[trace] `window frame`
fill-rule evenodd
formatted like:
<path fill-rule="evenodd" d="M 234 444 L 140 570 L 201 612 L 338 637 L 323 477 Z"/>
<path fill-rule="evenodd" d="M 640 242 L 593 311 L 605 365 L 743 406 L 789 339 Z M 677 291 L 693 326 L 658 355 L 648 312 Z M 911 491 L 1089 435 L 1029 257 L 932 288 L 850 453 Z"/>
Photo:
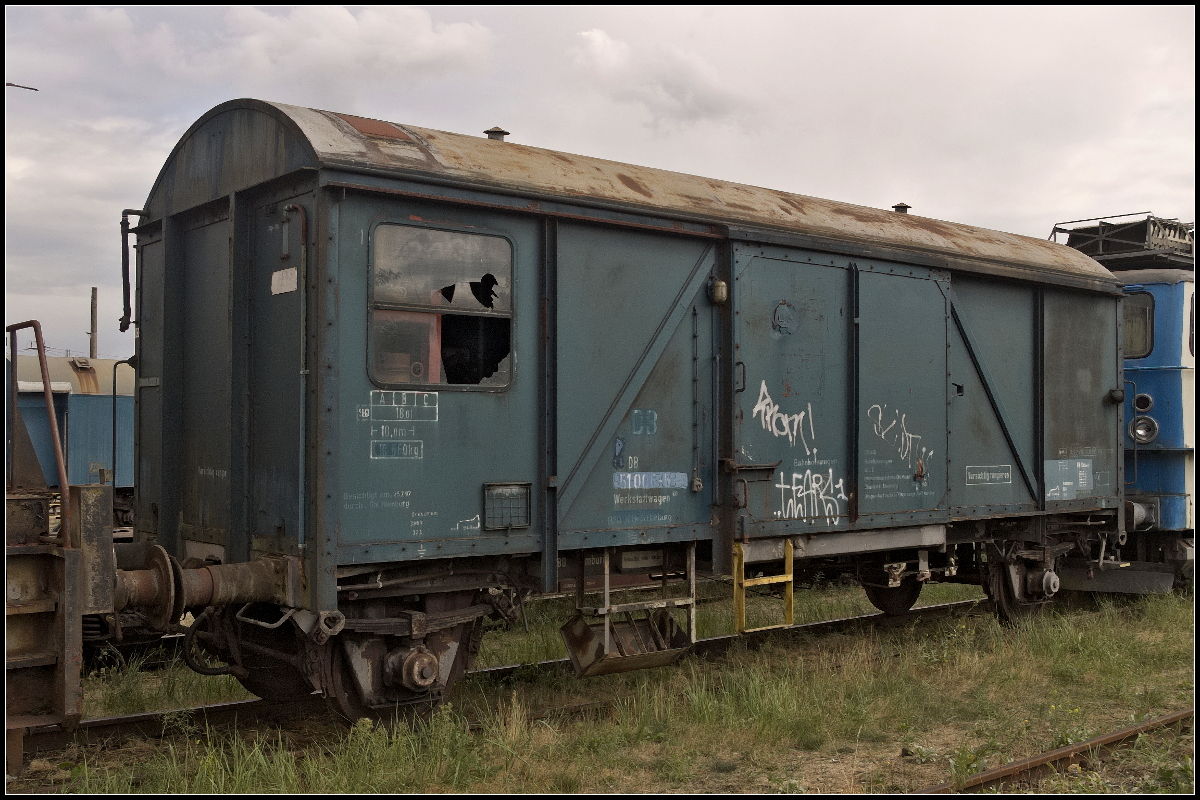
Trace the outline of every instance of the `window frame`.
<path fill-rule="evenodd" d="M 507 393 L 517 380 L 516 335 L 518 317 L 517 308 L 518 281 L 517 276 L 517 247 L 511 236 L 501 231 L 466 225 L 440 224 L 424 224 L 415 221 L 381 218 L 373 221 L 369 227 L 366 276 L 367 284 L 365 366 L 369 382 L 377 388 L 392 391 L 451 391 Z M 418 383 L 394 383 L 382 381 L 375 373 L 375 314 L 376 310 L 435 315 L 442 315 L 455 309 L 448 307 L 442 312 L 435 306 L 375 301 L 376 249 L 376 232 L 383 225 L 500 238 L 507 243 L 510 255 L 509 270 L 509 309 L 508 313 L 476 314 L 460 314 L 456 315 L 509 320 L 509 377 L 507 383 L 489 385 L 430 382 Z"/>
<path fill-rule="evenodd" d="M 1123 358 L 1127 360 L 1137 360 L 1147 358 L 1154 352 L 1155 338 L 1155 329 L 1156 299 L 1150 291 L 1142 289 L 1125 294 L 1122 304 L 1122 342 L 1121 340 Z M 1128 300 L 1140 295 L 1144 295 L 1150 298 L 1148 309 L 1149 328 L 1147 334 L 1147 348 L 1140 355 L 1133 355 L 1124 350 L 1128 341 L 1127 331 L 1129 327 L 1128 322 L 1129 317 L 1126 311 Z"/>

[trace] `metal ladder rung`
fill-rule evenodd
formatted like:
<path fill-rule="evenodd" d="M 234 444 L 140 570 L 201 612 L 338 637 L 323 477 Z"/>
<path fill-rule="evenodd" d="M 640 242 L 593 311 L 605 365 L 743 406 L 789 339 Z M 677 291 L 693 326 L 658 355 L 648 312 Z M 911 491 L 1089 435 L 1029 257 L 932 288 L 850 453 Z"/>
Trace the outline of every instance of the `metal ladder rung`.
<path fill-rule="evenodd" d="M 743 587 L 749 587 L 782 583 L 791 583 L 793 579 L 790 573 L 778 576 L 769 576 L 746 579 L 741 582 Z"/>

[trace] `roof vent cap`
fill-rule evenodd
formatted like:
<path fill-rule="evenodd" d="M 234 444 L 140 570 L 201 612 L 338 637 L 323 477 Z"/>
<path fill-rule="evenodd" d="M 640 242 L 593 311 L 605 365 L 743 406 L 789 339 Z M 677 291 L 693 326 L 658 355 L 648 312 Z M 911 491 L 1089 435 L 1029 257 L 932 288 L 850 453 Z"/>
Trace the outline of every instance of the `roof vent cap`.
<path fill-rule="evenodd" d="M 505 136 L 511 133 L 497 126 L 485 131 L 484 132 L 490 140 L 504 141 Z"/>
<path fill-rule="evenodd" d="M 902 202 L 892 206 L 893 210 L 898 213 L 907 214 L 909 209 L 912 207 Z"/>

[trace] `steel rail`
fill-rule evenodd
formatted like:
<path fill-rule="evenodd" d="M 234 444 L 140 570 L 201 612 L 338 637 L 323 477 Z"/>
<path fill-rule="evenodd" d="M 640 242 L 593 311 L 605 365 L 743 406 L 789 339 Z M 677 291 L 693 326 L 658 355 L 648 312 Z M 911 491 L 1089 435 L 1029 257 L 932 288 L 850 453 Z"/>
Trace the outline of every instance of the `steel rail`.
<path fill-rule="evenodd" d="M 917 790 L 915 794 L 967 792 L 977 792 L 1015 782 L 1039 779 L 1057 771 L 1061 765 L 1068 765 L 1082 758 L 1101 757 L 1145 733 L 1179 724 L 1191 726 L 1194 716 L 1194 708 L 1174 712 L 1149 721 L 1123 728 L 1117 731 L 1020 760 L 970 776 L 960 785 L 949 783 Z"/>
<path fill-rule="evenodd" d="M 74 731 L 55 725 L 29 729 L 24 738 L 25 753 L 62 749 L 72 742 L 86 743 L 124 736 L 163 737 L 179 726 L 176 720 L 180 714 L 192 714 L 192 723 L 213 727 L 265 719 L 278 720 L 294 716 L 316 713 L 326 708 L 325 699 L 316 693 L 307 697 L 282 701 L 258 699 L 230 702 L 187 709 L 143 713 L 85 720 Z M 945 617 L 983 605 L 984 600 L 970 600 L 915 608 L 904 614 L 891 616 L 879 613 L 807 623 L 741 635 L 718 636 L 697 641 L 692 652 L 705 659 L 717 659 L 725 655 L 734 644 L 740 641 L 752 649 L 772 640 L 799 633 L 820 634 L 839 632 L 856 626 L 891 627 L 908 624 L 918 619 Z M 501 680 L 525 674 L 531 678 L 536 675 L 573 669 L 570 660 L 563 658 L 533 663 L 486 668 L 469 672 L 463 679 L 478 678 L 488 681 Z M 534 711 L 530 718 L 538 719 L 557 714 L 569 715 L 610 706 L 611 700 Z"/>
<path fill-rule="evenodd" d="M 714 637 L 699 640 L 694 644 L 692 653 L 703 658 L 717 658 L 724 655 L 735 643 L 741 642 L 752 648 L 757 647 L 772 639 L 800 633 L 830 633 L 861 625 L 892 627 L 909 623 L 924 616 L 936 618 L 983 607 L 988 601 L 981 599 L 918 607 L 899 615 L 889 615 L 877 613 L 806 623 L 760 631 Z M 536 670 L 549 672 L 571 668 L 571 662 L 567 657 L 528 664 L 509 665 L 476 670 L 463 677 L 477 676 L 492 679 L 504 678 L 522 671 Z"/>

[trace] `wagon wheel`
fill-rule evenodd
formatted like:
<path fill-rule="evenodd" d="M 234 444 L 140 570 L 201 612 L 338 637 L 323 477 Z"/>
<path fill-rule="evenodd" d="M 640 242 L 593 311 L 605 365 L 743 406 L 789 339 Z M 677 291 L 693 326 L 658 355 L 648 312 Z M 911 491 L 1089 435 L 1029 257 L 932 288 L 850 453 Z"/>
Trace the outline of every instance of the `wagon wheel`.
<path fill-rule="evenodd" d="M 1042 612 L 1047 603 L 1021 603 L 1015 596 L 1007 571 L 1007 564 L 1002 549 L 994 545 L 988 545 L 986 551 L 986 561 L 984 587 L 988 596 L 994 603 L 997 615 L 1001 622 L 1008 625 L 1015 625 Z"/>
<path fill-rule="evenodd" d="M 329 662 L 326 669 L 326 699 L 331 709 L 338 718 L 349 725 L 353 725 L 359 719 L 378 719 L 380 714 L 363 703 L 351 672 L 345 660 L 342 644 L 335 636 L 326 643 L 324 651 Z"/>
<path fill-rule="evenodd" d="M 872 605 L 884 613 L 890 615 L 900 615 L 911 609 L 920 595 L 923 583 L 917 580 L 915 575 L 910 575 L 902 578 L 900 587 L 888 587 L 862 583 L 867 598 Z"/>

